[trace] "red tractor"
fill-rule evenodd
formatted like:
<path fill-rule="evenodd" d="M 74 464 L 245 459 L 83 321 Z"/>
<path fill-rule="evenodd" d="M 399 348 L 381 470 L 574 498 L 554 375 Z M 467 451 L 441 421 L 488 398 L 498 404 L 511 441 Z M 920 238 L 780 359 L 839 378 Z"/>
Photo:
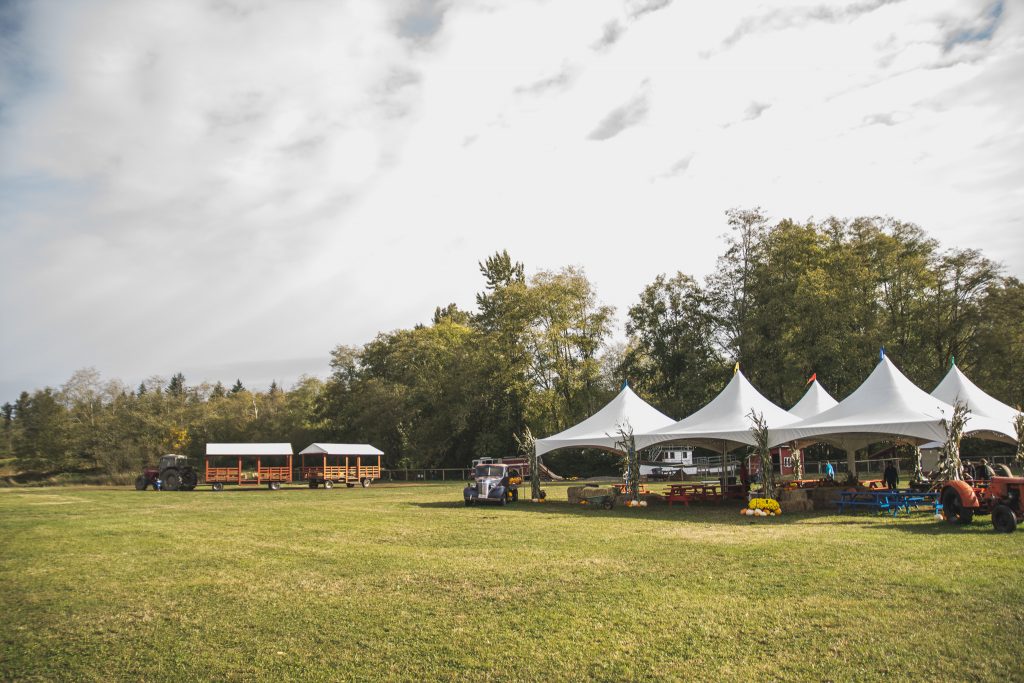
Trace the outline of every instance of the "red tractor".
<path fill-rule="evenodd" d="M 1024 521 L 1024 508 L 1021 503 L 1024 496 L 1024 477 L 1008 477 L 996 476 L 987 481 L 977 481 L 972 484 L 965 481 L 950 481 L 943 487 L 940 498 L 945 519 L 949 523 L 967 524 L 971 522 L 975 514 L 991 514 L 993 527 L 997 532 L 1010 533 L 1014 531 L 1019 523 Z"/>
<path fill-rule="evenodd" d="M 144 490 L 150 486 L 170 491 L 185 490 L 191 490 L 195 488 L 198 482 L 198 472 L 189 464 L 187 456 L 172 454 L 161 456 L 158 467 L 145 468 L 140 476 L 136 479 L 135 486 L 136 490 Z"/>

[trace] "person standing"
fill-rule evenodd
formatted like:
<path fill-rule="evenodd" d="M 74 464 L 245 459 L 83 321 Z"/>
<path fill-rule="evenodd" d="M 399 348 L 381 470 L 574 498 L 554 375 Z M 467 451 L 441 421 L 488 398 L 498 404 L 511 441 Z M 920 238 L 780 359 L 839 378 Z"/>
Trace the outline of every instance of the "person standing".
<path fill-rule="evenodd" d="M 835 471 L 833 466 L 830 461 L 826 461 L 825 468 L 825 478 L 830 481 L 834 481 L 835 477 Z"/>
<path fill-rule="evenodd" d="M 892 490 L 898 489 L 899 479 L 898 471 L 893 461 L 888 461 L 883 474 L 883 481 L 886 487 Z"/>

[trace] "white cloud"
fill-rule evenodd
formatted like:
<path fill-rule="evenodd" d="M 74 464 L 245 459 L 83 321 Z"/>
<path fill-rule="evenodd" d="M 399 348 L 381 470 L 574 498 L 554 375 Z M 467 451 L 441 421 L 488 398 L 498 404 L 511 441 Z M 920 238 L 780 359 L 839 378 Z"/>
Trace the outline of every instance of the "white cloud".
<path fill-rule="evenodd" d="M 322 357 L 336 343 L 362 343 L 378 330 L 412 325 L 452 299 L 467 307 L 481 285 L 475 262 L 506 247 L 531 268 L 581 264 L 621 315 L 656 273 L 680 269 L 701 276 L 713 267 L 728 207 L 762 205 L 775 217 L 886 214 L 917 222 L 947 245 L 980 247 L 1021 276 L 1024 257 L 1017 223 L 1024 207 L 1019 159 L 1024 157 L 1024 21 L 1019 5 L 959 0 L 765 5 L 754 2 L 375 2 L 94 2 L 27 4 L 0 52 L 0 197 L 1 202 L 0 303 L 5 311 L 0 382 L 24 387 L 58 382 L 76 367 L 91 365 L 129 380 L 188 367 L 205 374 L 228 364 Z"/>

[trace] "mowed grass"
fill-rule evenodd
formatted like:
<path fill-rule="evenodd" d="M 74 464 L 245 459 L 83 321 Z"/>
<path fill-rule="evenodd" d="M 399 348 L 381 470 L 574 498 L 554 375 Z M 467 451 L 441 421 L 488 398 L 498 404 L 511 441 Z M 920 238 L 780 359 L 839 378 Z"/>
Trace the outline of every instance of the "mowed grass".
<path fill-rule="evenodd" d="M 753 521 L 739 516 L 735 507 L 655 507 L 606 511 L 558 503 L 464 508 L 458 484 L 319 490 L 300 489 L 178 493 L 86 488 L 0 490 L 0 680 L 581 680 L 1024 680 L 1024 533 L 995 535 L 986 516 L 961 529 L 939 525 L 924 512 L 909 519 L 812 513 Z M 550 497 L 565 501 L 564 489 L 549 486 Z"/>

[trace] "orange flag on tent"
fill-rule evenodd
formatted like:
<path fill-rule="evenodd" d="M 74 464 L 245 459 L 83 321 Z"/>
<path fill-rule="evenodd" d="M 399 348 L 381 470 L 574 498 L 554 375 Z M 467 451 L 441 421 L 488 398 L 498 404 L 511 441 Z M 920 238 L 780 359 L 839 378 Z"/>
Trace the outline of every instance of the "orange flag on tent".
<path fill-rule="evenodd" d="M 804 386 L 808 385 L 816 380 L 816 372 L 812 374 L 812 375 L 807 381 Z"/>

